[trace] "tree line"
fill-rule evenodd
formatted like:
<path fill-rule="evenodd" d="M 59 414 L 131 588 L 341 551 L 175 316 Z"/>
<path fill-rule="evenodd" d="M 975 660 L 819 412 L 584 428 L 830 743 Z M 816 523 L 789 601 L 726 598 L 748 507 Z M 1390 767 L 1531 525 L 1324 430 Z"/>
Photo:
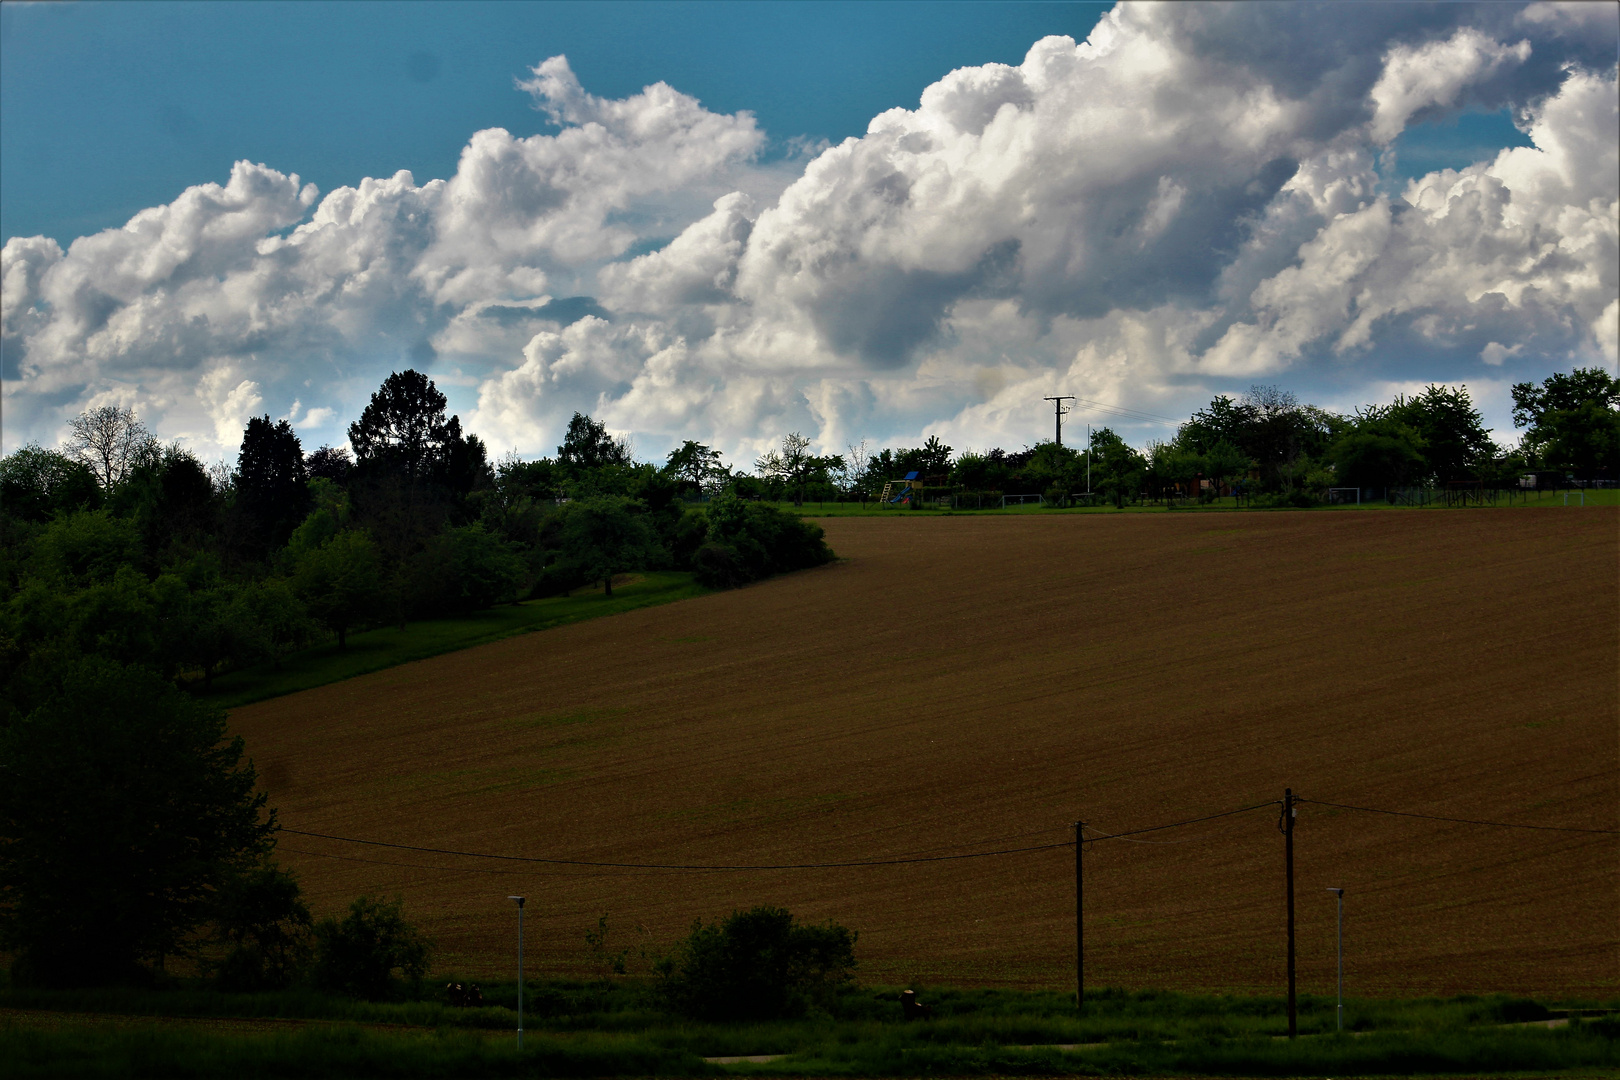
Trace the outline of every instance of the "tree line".
<path fill-rule="evenodd" d="M 1499 488 L 1516 486 L 1524 474 L 1551 472 L 1584 482 L 1620 479 L 1620 380 L 1595 367 L 1554 374 L 1539 384 L 1524 382 L 1512 387 L 1514 424 L 1525 432 L 1515 448 L 1497 446 L 1466 388 L 1430 384 L 1422 392 L 1341 414 L 1301 402 L 1285 388 L 1256 385 L 1241 396 L 1219 395 L 1179 427 L 1171 438 L 1135 449 L 1108 426 L 1092 430 L 1088 446 L 1074 447 L 1043 440 L 1014 452 L 998 448 L 957 452 L 932 436 L 921 446 L 868 452 L 864 443 L 849 446 L 847 455 L 816 457 L 802 435 L 788 434 L 781 447 L 758 460 L 754 477 L 717 473 L 716 480 L 752 497 L 866 499 L 878 494 L 886 483 L 914 472 L 930 487 L 989 494 L 1042 495 L 1056 499 L 1087 491 L 1115 503 L 1202 490 L 1240 492 L 1274 504 L 1308 504 L 1321 498 L 1329 487 L 1390 488 L 1469 482 Z"/>
<path fill-rule="evenodd" d="M 614 577 L 630 570 L 687 569 L 713 587 L 727 587 L 830 560 L 820 528 L 775 508 L 727 495 L 690 506 L 677 465 L 641 464 L 593 418 L 575 414 L 555 458 L 490 463 L 484 443 L 464 431 L 430 378 L 407 370 L 389 376 L 348 430 L 350 448 L 305 449 L 287 421 L 249 420 L 234 468 L 208 467 L 185 448 L 158 442 L 131 410 L 108 406 L 75 417 L 63 447 L 27 446 L 0 461 L 0 940 L 20 981 L 67 984 L 151 979 L 174 956 L 212 965 L 223 986 L 272 986 L 307 977 L 327 989 L 366 994 L 426 970 L 426 947 L 394 906 L 361 897 L 344 917 L 313 921 L 293 879 L 272 860 L 276 825 L 240 739 L 228 738 L 222 713 L 197 694 L 221 671 L 282 658 L 325 637 L 342 647 L 354 629 L 452 614 L 597 583 L 610 595 Z"/>

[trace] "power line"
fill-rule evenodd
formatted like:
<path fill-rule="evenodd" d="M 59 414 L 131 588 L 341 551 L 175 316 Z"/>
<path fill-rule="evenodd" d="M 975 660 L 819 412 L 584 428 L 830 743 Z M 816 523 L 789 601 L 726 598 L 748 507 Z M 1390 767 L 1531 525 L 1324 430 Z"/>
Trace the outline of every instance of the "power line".
<path fill-rule="evenodd" d="M 1074 841 L 946 855 L 911 855 L 887 859 L 853 860 L 811 863 L 757 864 L 668 864 L 545 858 L 447 849 L 348 837 L 280 826 L 279 831 L 291 834 L 348 843 L 435 854 L 539 864 L 619 869 L 680 871 L 753 871 L 850 868 L 931 863 L 1013 855 L 1072 847 Z M 1267 802 L 1231 811 L 1143 828 L 1088 838 L 1087 843 L 1110 839 L 1120 839 L 1244 813 L 1275 804 Z"/>
<path fill-rule="evenodd" d="M 1134 836 L 1232 816 L 1276 805 L 1278 800 L 1270 800 L 1235 810 L 1234 810 L 1152 827 L 1103 835 L 1091 838 L 1088 842 L 1110 839 L 1126 839 Z"/>
<path fill-rule="evenodd" d="M 999 850 L 948 855 L 807 863 L 763 864 L 669 864 L 563 859 L 519 856 L 456 850 L 362 839 L 281 827 L 280 831 L 291 834 L 386 848 L 465 857 L 540 864 L 627 869 L 703 871 L 758 871 L 845 868 L 943 862 L 1025 853 L 1071 847 L 1072 841 Z"/>
<path fill-rule="evenodd" d="M 1395 816 L 1497 827 L 1590 834 L 1620 835 L 1620 829 L 1598 829 L 1521 824 L 1479 819 L 1468 819 L 1364 807 L 1319 800 L 1297 797 L 1296 802 L 1307 802 L 1344 809 Z"/>
<path fill-rule="evenodd" d="M 1115 413 L 1125 418 L 1142 422 L 1180 426 L 1184 421 L 1123 407 L 1083 398 L 1075 398 L 1078 405 L 1088 407 L 1080 411 L 1090 411 L 1099 410 Z"/>

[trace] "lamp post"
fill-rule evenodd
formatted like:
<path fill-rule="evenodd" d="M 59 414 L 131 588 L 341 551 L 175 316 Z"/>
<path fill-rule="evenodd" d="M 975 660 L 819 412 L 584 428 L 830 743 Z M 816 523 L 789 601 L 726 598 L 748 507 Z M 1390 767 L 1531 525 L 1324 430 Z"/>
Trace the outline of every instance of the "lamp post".
<path fill-rule="evenodd" d="M 1343 1028 L 1343 912 L 1344 888 L 1329 887 L 1326 891 L 1336 894 L 1337 904 L 1337 1000 L 1336 1012 L 1337 1030 L 1342 1032 Z"/>
<path fill-rule="evenodd" d="M 516 902 L 519 916 L 518 923 L 519 934 L 518 941 L 518 1011 L 517 1044 L 520 1051 L 522 1047 L 523 1037 L 523 913 L 525 901 L 525 896 L 509 896 L 508 899 Z"/>

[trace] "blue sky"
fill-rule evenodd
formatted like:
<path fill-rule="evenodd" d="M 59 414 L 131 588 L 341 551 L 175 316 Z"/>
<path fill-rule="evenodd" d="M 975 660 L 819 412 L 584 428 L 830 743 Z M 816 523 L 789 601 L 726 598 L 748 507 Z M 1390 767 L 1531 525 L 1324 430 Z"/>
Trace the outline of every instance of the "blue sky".
<path fill-rule="evenodd" d="M 1032 42 L 1050 33 L 1084 38 L 1108 3 L 526 3 L 516 2 L 96 3 L 4 5 L 0 12 L 0 231 L 6 236 L 43 233 L 65 244 L 78 235 L 123 224 L 135 211 L 169 200 L 190 183 L 222 178 L 241 157 L 297 173 L 323 189 L 408 168 L 421 180 L 450 175 L 471 132 L 496 125 L 524 135 L 544 130 L 544 121 L 513 88 L 514 79 L 545 57 L 564 53 L 593 94 L 622 98 L 662 79 L 721 113 L 752 110 L 775 140 L 862 135 L 871 117 L 892 106 L 914 106 L 922 88 L 959 65 L 1020 61 Z"/>
<path fill-rule="evenodd" d="M 247 414 L 289 416 L 309 443 L 333 442 L 389 369 L 426 367 L 495 450 L 547 451 L 574 408 L 600 415 L 650 455 L 695 434 L 744 459 L 790 430 L 804 430 L 826 451 L 940 435 L 957 446 L 1020 445 L 1044 434 L 1042 394 L 1061 390 L 1155 416 L 1184 416 L 1216 394 L 1271 381 L 1343 410 L 1435 381 L 1464 382 L 1506 440 L 1508 385 L 1587 362 L 1613 366 L 1616 277 L 1613 93 L 1620 21 L 1611 5 L 1446 4 L 1114 5 L 1085 3 L 126 3 L 0 5 L 0 235 L 5 239 L 4 448 L 55 437 L 78 409 L 110 401 L 133 405 L 165 436 L 228 457 Z M 1097 410 L 1139 444 L 1169 431 Z"/>

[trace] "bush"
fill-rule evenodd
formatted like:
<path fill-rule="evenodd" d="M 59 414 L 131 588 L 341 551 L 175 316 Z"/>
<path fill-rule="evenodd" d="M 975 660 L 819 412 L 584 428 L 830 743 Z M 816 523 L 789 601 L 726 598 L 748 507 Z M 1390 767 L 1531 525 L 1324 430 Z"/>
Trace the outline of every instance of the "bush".
<path fill-rule="evenodd" d="M 709 525 L 706 542 L 691 555 L 692 567 L 700 583 L 711 588 L 730 588 L 779 573 L 825 564 L 835 557 L 825 542 L 821 527 L 766 504 L 745 502 L 729 495 L 712 501 L 707 514 Z"/>
<path fill-rule="evenodd" d="M 401 900 L 382 902 L 363 896 L 354 901 L 342 919 L 328 917 L 315 924 L 316 951 L 313 974 L 316 988 L 369 1000 L 382 1000 L 399 996 L 401 979 L 417 991 L 428 968 L 432 943 L 403 917 Z M 400 974 L 400 981 L 393 977 L 396 969 Z"/>
<path fill-rule="evenodd" d="M 789 910 L 759 905 L 747 912 L 735 912 L 722 922 L 707 924 L 696 920 L 689 936 L 659 965 L 660 989 L 667 1003 L 678 1012 L 702 1020 L 764 1020 L 802 1015 L 810 1004 L 826 1005 L 836 988 L 849 981 L 856 963 L 854 947 L 858 934 L 830 921 L 817 927 L 798 924 Z"/>

